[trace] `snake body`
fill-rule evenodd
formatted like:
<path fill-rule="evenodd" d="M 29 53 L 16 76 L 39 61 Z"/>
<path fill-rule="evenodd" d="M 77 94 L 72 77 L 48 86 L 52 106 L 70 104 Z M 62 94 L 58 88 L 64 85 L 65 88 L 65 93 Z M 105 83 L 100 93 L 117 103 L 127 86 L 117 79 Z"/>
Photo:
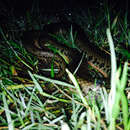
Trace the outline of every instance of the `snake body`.
<path fill-rule="evenodd" d="M 37 57 L 43 63 L 50 66 L 49 64 L 51 63 L 53 58 L 54 58 L 54 66 L 58 66 L 56 67 L 59 68 L 59 72 L 55 76 L 60 77 L 64 74 L 66 66 L 72 67 L 72 68 L 79 62 L 81 58 L 83 53 L 85 54 L 85 57 L 81 65 L 79 70 L 81 71 L 78 75 L 82 77 L 83 74 L 88 65 L 88 64 L 98 71 L 104 78 L 108 78 L 109 77 L 110 69 L 110 56 L 89 41 L 84 32 L 78 25 L 70 23 L 65 24 L 61 23 L 53 23 L 44 26 L 43 30 L 39 31 L 28 31 L 24 32 L 23 36 L 22 41 L 23 44 L 26 49 Z M 68 43 L 71 47 L 69 47 L 65 44 L 62 44 L 61 41 L 56 38 L 58 35 L 63 36 L 66 40 L 68 34 L 72 34 L 73 32 L 73 36 L 71 40 L 69 38 Z M 70 63 L 66 63 L 64 59 L 58 54 L 51 50 L 48 46 L 48 44 L 54 47 L 62 53 L 66 58 L 69 62 Z M 74 41 L 74 45 L 76 45 L 72 47 L 73 39 Z M 76 37 L 75 35 L 76 32 Z"/>

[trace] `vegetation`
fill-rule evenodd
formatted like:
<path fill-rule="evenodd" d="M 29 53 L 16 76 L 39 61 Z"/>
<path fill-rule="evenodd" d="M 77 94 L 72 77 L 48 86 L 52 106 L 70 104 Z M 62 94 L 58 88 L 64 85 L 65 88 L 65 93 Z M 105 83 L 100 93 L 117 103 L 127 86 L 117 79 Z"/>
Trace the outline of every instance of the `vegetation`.
<path fill-rule="evenodd" d="M 103 129 L 107 130 L 108 129 L 112 130 L 116 129 L 123 130 L 123 129 L 128 130 L 130 129 L 130 105 L 129 74 L 129 62 L 128 62 L 130 55 L 129 50 L 128 52 L 130 38 L 130 34 L 128 26 L 128 22 L 127 11 L 122 15 L 124 16 L 122 19 L 121 14 L 116 14 L 114 10 L 112 10 L 105 5 L 103 10 L 98 9 L 99 14 L 95 16 L 92 10 L 87 10 L 88 15 L 84 10 L 80 10 L 78 11 L 74 10 L 71 12 L 73 16 L 65 16 L 68 20 L 72 21 L 74 19 L 76 23 L 82 26 L 82 27 L 90 37 L 89 39 L 99 46 L 105 50 L 109 51 L 110 47 L 111 59 L 111 77 L 110 90 L 104 87 L 100 88 L 100 98 L 99 102 L 96 96 L 92 100 L 91 96 L 88 98 L 85 97 L 76 79 L 72 73 L 66 68 L 66 72 L 72 82 L 72 84 L 58 80 L 45 77 L 37 74 L 37 69 L 38 59 L 31 54 L 26 51 L 23 47 L 21 43 L 20 36 L 23 30 L 29 29 L 33 26 L 37 30 L 44 28 L 43 24 L 47 24 L 39 18 L 35 19 L 34 10 L 31 12 L 27 12 L 27 15 L 23 17 L 24 25 L 18 18 L 14 18 L 14 21 L 7 21 L 7 29 L 4 24 L 0 28 L 1 39 L 0 48 L 0 116 L 0 129 L 24 129 L 22 130 L 31 129 L 59 129 L 63 130 L 78 129 L 84 130 L 88 129 Z M 116 59 L 121 55 L 120 59 L 124 64 L 117 68 Z M 52 22 L 48 20 L 48 23 Z M 26 73 L 26 76 L 22 76 Z M 41 16 L 40 14 L 37 16 Z M 17 25 L 14 23 L 18 23 Z"/>

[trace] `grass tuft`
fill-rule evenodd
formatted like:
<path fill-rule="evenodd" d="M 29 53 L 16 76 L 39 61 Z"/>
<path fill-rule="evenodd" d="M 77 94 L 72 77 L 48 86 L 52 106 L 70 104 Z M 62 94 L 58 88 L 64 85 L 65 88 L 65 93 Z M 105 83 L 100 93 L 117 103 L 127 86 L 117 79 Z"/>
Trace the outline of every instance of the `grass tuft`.
<path fill-rule="evenodd" d="M 129 59 L 130 55 L 128 49 L 130 38 L 130 32 L 128 28 L 128 12 L 125 13 L 123 19 L 120 13 L 116 13 L 113 8 L 111 10 L 107 5 L 103 5 L 104 9 L 100 8 L 95 8 L 94 12 L 92 9 L 85 10 L 81 9 L 72 11 L 73 17 L 69 17 L 68 19 L 73 22 L 74 21 L 84 29 L 91 42 L 96 44 L 104 50 L 108 51 L 110 47 L 111 59 L 111 77 L 110 88 L 100 87 L 99 92 L 100 100 L 93 94 L 89 91 L 87 96 L 85 95 L 76 79 L 75 74 L 77 71 L 76 69 L 73 75 L 67 68 L 66 72 L 72 83 L 63 77 L 64 80 L 60 79 L 52 79 L 39 74 L 38 73 L 38 59 L 26 51 L 21 44 L 20 34 L 23 30 L 35 28 L 39 29 L 43 29 L 45 24 L 51 23 L 52 19 L 43 17 L 38 7 L 35 7 L 35 1 L 31 11 L 27 11 L 22 23 L 16 18 L 12 21 L 8 20 L 6 24 L 7 28 L 3 27 L 0 27 L 1 38 L 0 41 L 0 129 L 24 129 L 22 130 L 31 129 L 48 129 L 75 130 L 79 129 L 84 130 L 95 129 L 99 130 L 102 129 L 106 130 L 108 129 L 113 130 L 117 129 L 124 130 L 130 130 L 130 103 L 126 93 L 129 92 L 129 87 L 127 83 L 129 80 Z M 69 47 L 78 49 L 74 43 L 76 34 L 73 32 L 71 27 L 69 35 L 69 41 L 61 36 L 58 37 L 52 34 L 53 37 L 67 45 L 70 41 L 73 45 Z M 56 49 L 54 46 L 48 45 L 53 51 L 61 56 L 68 65 L 68 62 L 64 54 Z M 124 63 L 117 67 L 117 59 Z M 77 68 L 78 70 L 83 58 L 82 58 Z M 53 70 L 55 66 L 51 65 L 51 70 Z M 18 26 L 14 23 L 21 23 Z M 12 13 L 9 18 L 12 19 Z M 53 71 L 51 76 L 54 77 Z M 123 55 L 120 59 L 119 55 Z M 98 14 L 95 15 L 95 10 Z"/>

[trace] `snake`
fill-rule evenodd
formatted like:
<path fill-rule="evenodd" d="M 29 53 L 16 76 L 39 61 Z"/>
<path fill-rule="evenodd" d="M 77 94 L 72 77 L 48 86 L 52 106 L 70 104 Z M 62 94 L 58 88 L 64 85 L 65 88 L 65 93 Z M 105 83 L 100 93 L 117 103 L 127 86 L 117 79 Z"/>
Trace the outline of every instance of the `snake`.
<path fill-rule="evenodd" d="M 88 70 L 88 65 L 90 66 L 103 77 L 103 78 L 108 79 L 110 74 L 110 55 L 106 53 L 106 52 L 102 50 L 93 43 L 92 43 L 87 39 L 89 39 L 86 35 L 84 31 L 79 25 L 72 23 L 52 23 L 44 26 L 42 30 L 37 30 L 25 31 L 23 34 L 22 39 L 22 43 L 25 48 L 39 59 L 39 64 L 43 67 L 48 66 L 46 67 L 51 67 L 53 60 L 54 68 L 58 68 L 59 71 L 54 76 L 59 78 L 65 75 L 65 68 L 67 67 L 71 69 L 72 71 L 76 68 L 78 63 L 80 62 L 81 58 L 84 53 L 84 57 L 81 64 L 79 68 L 79 72 L 77 72 L 79 77 L 85 77 Z M 61 53 L 59 55 L 58 51 L 59 52 Z M 49 75 L 48 73 L 47 76 Z"/>

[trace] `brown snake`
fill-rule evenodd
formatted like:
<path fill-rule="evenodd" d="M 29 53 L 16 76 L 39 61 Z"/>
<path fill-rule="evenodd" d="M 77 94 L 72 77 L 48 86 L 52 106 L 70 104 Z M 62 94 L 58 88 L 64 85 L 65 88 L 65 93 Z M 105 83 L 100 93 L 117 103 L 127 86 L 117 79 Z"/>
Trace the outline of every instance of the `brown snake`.
<path fill-rule="evenodd" d="M 104 78 L 108 78 L 109 77 L 110 69 L 110 56 L 103 51 L 101 50 L 89 41 L 84 32 L 78 25 L 67 23 L 69 24 L 55 23 L 51 23 L 53 24 L 45 25 L 45 26 L 42 31 L 28 31 L 24 32 L 22 40 L 22 42 L 25 48 L 30 52 L 36 56 L 40 60 L 42 64 L 45 64 L 50 67 L 52 60 L 54 61 L 54 67 L 58 68 L 59 70 L 57 74 L 56 73 L 56 77 L 60 77 L 64 75 L 66 66 L 68 66 L 71 68 L 75 69 L 75 67 L 79 62 L 82 56 L 83 52 L 85 53 L 85 57 L 79 69 L 82 72 L 79 72 L 79 77 L 85 77 L 81 75 L 83 75 L 87 69 L 88 64 L 101 74 Z M 70 32 L 71 28 L 72 30 L 74 41 L 74 45 L 76 45 L 76 47 L 69 47 L 66 45 L 61 43 L 63 41 L 57 40 L 55 36 L 60 36 L 59 38 L 63 38 L 61 36 L 66 39 L 67 39 L 67 43 L 72 46 L 72 40 L 68 39 L 67 35 L 71 33 Z M 68 62 L 69 63 L 66 63 L 62 56 L 57 53 L 53 52 L 52 47 L 60 51 Z M 76 37 L 75 35 L 76 32 Z"/>

